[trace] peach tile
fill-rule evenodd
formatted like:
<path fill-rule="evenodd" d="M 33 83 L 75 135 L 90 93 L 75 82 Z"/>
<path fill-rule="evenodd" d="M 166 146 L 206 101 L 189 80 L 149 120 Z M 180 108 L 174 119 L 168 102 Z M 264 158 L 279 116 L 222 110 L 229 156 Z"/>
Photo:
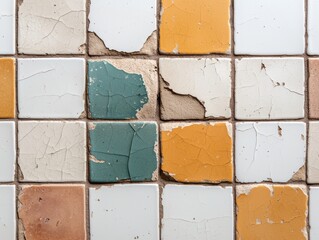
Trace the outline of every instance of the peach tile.
<path fill-rule="evenodd" d="M 319 68 L 319 58 L 311 58 L 313 59 L 309 59 L 309 107 L 309 117 L 314 119 L 318 119 L 319 117 Z"/>
<path fill-rule="evenodd" d="M 0 61 L 0 118 L 14 118 L 15 116 L 15 59 L 11 58 L 1 58 Z"/>

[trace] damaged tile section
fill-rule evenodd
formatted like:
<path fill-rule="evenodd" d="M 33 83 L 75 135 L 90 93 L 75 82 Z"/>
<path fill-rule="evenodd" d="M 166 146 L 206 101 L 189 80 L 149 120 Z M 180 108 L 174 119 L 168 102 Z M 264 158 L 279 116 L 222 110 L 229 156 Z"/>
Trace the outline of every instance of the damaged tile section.
<path fill-rule="evenodd" d="M 19 159 L 18 158 L 21 174 L 20 181 L 47 182 L 86 181 L 86 126 L 85 122 L 58 122 L 32 121 L 30 122 L 24 121 L 19 123 L 18 127 Z"/>
<path fill-rule="evenodd" d="M 309 117 L 313 119 L 319 119 L 319 70 L 319 58 L 312 58 L 308 60 L 309 72 L 309 85 L 308 89 L 309 93 Z"/>
<path fill-rule="evenodd" d="M 224 59 L 202 58 L 203 59 L 188 58 L 176 59 L 162 58 L 160 61 L 160 73 L 162 78 L 160 83 L 161 87 L 161 118 L 165 120 L 178 119 L 193 119 L 216 118 L 229 118 L 231 115 L 230 103 L 231 95 L 231 59 Z"/>
<path fill-rule="evenodd" d="M 19 115 L 20 118 L 80 118 L 85 114 L 84 109 L 85 79 L 85 63 L 84 59 L 76 58 L 67 59 L 65 58 L 60 58 L 40 59 L 37 58 L 33 59 L 18 59 L 18 93 Z"/>
<path fill-rule="evenodd" d="M 16 1 L 14 0 L 1 0 L 0 5 L 0 54 L 15 54 L 15 29 L 16 13 L 15 15 L 16 9 Z"/>
<path fill-rule="evenodd" d="M 232 145 L 232 125 L 229 123 L 219 122 L 221 123 L 211 123 L 167 123 L 161 124 L 161 142 L 162 164 L 162 171 L 168 176 L 177 181 L 184 182 L 207 182 L 211 183 L 226 182 L 231 182 L 233 178 Z"/>
<path fill-rule="evenodd" d="M 308 180 L 307 178 L 308 183 L 319 183 L 319 147 L 318 149 L 319 141 L 319 122 L 309 122 L 309 128 L 308 149 L 308 156 L 307 160 L 308 168 Z"/>
<path fill-rule="evenodd" d="M 319 234 L 319 204 L 318 206 L 319 198 L 319 187 L 310 187 L 309 198 L 309 215 L 310 235 L 310 239 L 314 239 L 318 238 Z"/>
<path fill-rule="evenodd" d="M 16 139 L 15 137 L 16 133 L 15 128 L 15 124 L 12 120 L 12 122 L 5 121 L 1 121 L 0 124 L 0 182 L 13 182 L 14 180 L 15 173 L 16 153 Z M 0 233 L 0 237 L 1 239 L 1 235 Z"/>
<path fill-rule="evenodd" d="M 89 108 L 89 116 L 93 119 L 154 119 L 156 115 L 156 110 L 158 90 L 158 84 L 156 67 L 156 61 L 151 60 L 133 59 L 107 59 L 109 60 L 88 61 L 88 75 L 89 81 L 88 86 Z"/>
<path fill-rule="evenodd" d="M 19 0 L 19 18 L 18 29 L 19 41 L 18 45 L 19 53 L 30 54 L 85 54 L 86 36 L 86 0 L 42 0 L 40 5 L 38 0 Z"/>
<path fill-rule="evenodd" d="M 243 185 L 241 186 L 237 186 L 237 195 L 236 199 L 237 207 L 237 226 L 236 224 L 237 239 L 259 239 L 268 240 L 279 239 L 302 240 L 307 240 L 307 211 L 308 213 L 307 203 L 308 197 L 306 187 L 302 185 Z"/>
<path fill-rule="evenodd" d="M 158 142 L 157 129 L 157 124 L 154 122 L 132 122 L 130 123 L 118 122 L 98 123 L 89 123 L 90 149 L 90 182 L 106 182 L 131 181 L 145 181 L 155 180 L 157 177 Z"/>
<path fill-rule="evenodd" d="M 157 23 L 156 19 L 157 5 L 157 0 L 133 0 L 91 0 L 89 19 L 89 55 L 112 55 L 126 53 L 137 53 L 153 55 L 157 53 L 157 40 L 156 33 Z"/>
<path fill-rule="evenodd" d="M 162 230 L 162 240 L 168 240 L 172 239 L 177 240 L 209 240 L 233 240 L 233 198 L 232 187 L 209 186 L 181 185 L 166 185 L 163 191 L 162 200 L 163 209 Z"/>
<path fill-rule="evenodd" d="M 264 181 L 283 182 L 287 182 L 291 180 L 305 180 L 305 168 L 306 146 L 306 124 L 299 122 L 263 122 L 261 123 L 248 122 L 244 123 L 236 123 L 236 151 L 235 155 L 236 163 L 236 177 L 239 182 L 260 182 Z"/>
<path fill-rule="evenodd" d="M 86 240 L 86 234 L 85 191 L 84 185 L 29 185 L 23 186 L 19 196 L 19 208 L 18 213 L 20 222 L 19 233 L 19 239 L 32 240 L 68 240 L 73 239 L 82 240 Z"/>
<path fill-rule="evenodd" d="M 99 188 L 90 188 L 89 196 L 90 198 L 90 226 L 91 240 L 112 239 L 159 240 L 159 192 L 158 185 L 154 184 L 128 184 L 124 185 L 114 185 L 109 187 L 103 186 Z"/>
<path fill-rule="evenodd" d="M 15 84 L 16 84 L 15 73 L 15 59 L 11 58 L 0 58 L 0 118 L 14 118 L 15 116 L 16 106 L 15 108 L 16 103 Z"/>
<path fill-rule="evenodd" d="M 16 190 L 14 185 L 1 185 L 0 188 L 0 214 L 1 212 L 0 219 L 0 239 L 7 240 L 12 240 L 16 239 L 16 193 L 15 195 Z"/>
<path fill-rule="evenodd" d="M 236 60 L 236 82 L 235 95 L 236 103 L 235 114 L 237 119 L 251 120 L 272 119 L 296 119 L 304 117 L 304 103 L 305 99 L 304 92 L 305 77 L 304 62 L 303 58 L 247 58 L 245 59 Z"/>

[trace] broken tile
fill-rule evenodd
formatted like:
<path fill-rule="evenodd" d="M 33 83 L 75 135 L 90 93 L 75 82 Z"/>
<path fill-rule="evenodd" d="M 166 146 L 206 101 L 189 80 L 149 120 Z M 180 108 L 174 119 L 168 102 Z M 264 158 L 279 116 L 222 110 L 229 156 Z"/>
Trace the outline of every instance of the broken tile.
<path fill-rule="evenodd" d="M 15 77 L 15 59 L 11 58 L 0 58 L 0 118 L 14 118 L 16 109 L 15 106 L 16 102 L 15 99 L 16 98 L 15 91 L 15 86 L 16 82 Z"/>
<path fill-rule="evenodd" d="M 309 94 L 309 117 L 313 119 L 319 119 L 319 97 L 318 99 L 319 91 L 319 58 L 312 58 L 308 60 L 308 64 L 309 68 L 308 70 L 309 74 L 309 84 L 308 88 Z"/>
<path fill-rule="evenodd" d="M 161 5 L 160 42 L 160 50 L 162 53 L 177 54 L 197 54 L 220 53 L 229 53 L 231 44 L 230 13 L 230 0 L 226 0 L 222 1 L 218 0 L 199 0 L 195 1 L 173 0 L 161 0 Z"/>
<path fill-rule="evenodd" d="M 226 182 L 231 182 L 233 178 L 232 147 L 232 126 L 230 123 L 222 122 L 217 123 L 211 122 L 202 122 L 197 123 L 165 123 L 161 124 L 161 142 L 162 164 L 161 168 L 164 174 L 177 181 L 182 182 L 207 182 L 211 183 Z"/>
<path fill-rule="evenodd" d="M 0 188 L 0 221 L 0 238 L 6 240 L 12 240 L 16 239 L 16 193 L 15 186 L 13 185 L 1 185 Z"/>
<path fill-rule="evenodd" d="M 305 180 L 305 168 L 306 146 L 306 124 L 299 122 L 245 122 L 236 124 L 236 139 L 235 143 L 236 147 L 235 159 L 236 163 L 236 177 L 239 182 L 260 182 L 264 181 L 285 182 L 292 180 Z"/>
<path fill-rule="evenodd" d="M 86 181 L 86 126 L 85 122 L 70 122 L 36 121 L 20 121 L 18 125 L 18 132 L 19 156 L 18 160 L 21 174 L 20 179 L 21 181 L 34 182 L 61 182 Z"/>
<path fill-rule="evenodd" d="M 166 185 L 163 191 L 162 200 L 163 209 L 162 230 L 162 240 L 168 240 L 172 239 L 177 240 L 208 240 L 233 240 L 233 198 L 232 187 L 209 186 L 187 185 Z"/>
<path fill-rule="evenodd" d="M 211 58 L 181 58 L 183 59 L 162 58 L 160 61 L 161 89 L 161 118 L 165 120 L 178 119 L 193 119 L 216 118 L 229 118 L 231 115 L 230 103 L 231 95 L 231 59 L 222 58 L 217 59 Z"/>
<path fill-rule="evenodd" d="M 304 0 L 234 0 L 234 27 L 235 49 L 235 54 L 266 55 L 279 55 L 283 54 L 288 55 L 303 54 L 305 49 L 305 11 Z"/>
<path fill-rule="evenodd" d="M 307 178 L 308 183 L 319 183 L 319 150 L 318 146 L 319 142 L 319 122 L 309 122 L 309 127 L 308 148 L 308 155 L 307 159 L 308 169 L 308 180 Z"/>
<path fill-rule="evenodd" d="M 90 198 L 90 228 L 91 240 L 112 239 L 118 239 L 159 240 L 159 192 L 158 185 L 154 184 L 128 184 L 124 185 L 103 186 L 98 188 L 90 188 L 89 196 Z"/>
<path fill-rule="evenodd" d="M 16 133 L 15 128 L 15 124 L 14 122 L 4 121 L 6 122 L 2 121 L 0 123 L 0 182 L 13 182 L 14 180 L 15 173 L 16 151 L 16 146 L 15 137 Z M 0 237 L 1 239 L 1 235 L 0 233 Z"/>
<path fill-rule="evenodd" d="M 306 187 L 302 185 L 242 185 L 237 187 L 237 195 L 236 199 L 237 207 L 237 226 L 236 224 L 237 239 L 261 239 L 265 240 L 282 239 L 293 239 L 304 240 L 308 239 L 307 232 L 307 200 L 308 200 Z"/>
<path fill-rule="evenodd" d="M 1 0 L 0 5 L 0 54 L 15 54 L 15 48 L 16 50 L 15 43 L 15 35 L 16 7 L 16 1 L 14 0 Z"/>
<path fill-rule="evenodd" d="M 108 182 L 131 181 L 145 181 L 156 180 L 157 176 L 158 143 L 157 128 L 157 124 L 154 122 L 97 122 L 93 123 L 89 123 L 90 151 L 90 182 Z"/>
<path fill-rule="evenodd" d="M 307 25 L 308 32 L 307 30 L 308 40 L 308 46 L 307 53 L 311 55 L 318 55 L 319 53 L 319 1 L 315 0 L 308 0 L 308 20 Z"/>
<path fill-rule="evenodd" d="M 19 196 L 19 208 L 18 213 L 20 222 L 19 233 L 19 239 L 34 240 L 68 240 L 72 239 L 81 240 L 86 240 L 86 222 L 85 189 L 84 185 L 29 185 L 23 186 Z"/>
<path fill-rule="evenodd" d="M 88 75 L 89 81 L 88 86 L 89 108 L 89 116 L 94 119 L 154 119 L 156 115 L 156 110 L 158 90 L 157 64 L 155 60 L 131 59 L 108 59 L 106 60 L 88 61 Z"/>
<path fill-rule="evenodd" d="M 274 119 L 296 119 L 304 117 L 304 103 L 305 99 L 304 94 L 305 75 L 304 71 L 304 62 L 303 58 L 247 58 L 236 60 L 236 74 L 235 79 L 236 83 L 235 92 L 236 105 L 235 110 L 236 119 L 251 120 Z"/>
<path fill-rule="evenodd" d="M 156 34 L 157 22 L 156 18 L 157 6 L 157 0 L 137 0 L 133 1 L 129 0 L 91 0 L 89 19 L 89 55 L 112 55 L 122 53 L 156 54 L 157 50 L 157 38 Z"/>
<path fill-rule="evenodd" d="M 310 235 L 310 239 L 314 239 L 318 238 L 319 234 L 319 204 L 318 206 L 319 198 L 319 187 L 310 187 L 309 196 L 309 215 Z"/>
<path fill-rule="evenodd" d="M 86 46 L 86 0 L 42 0 L 40 5 L 38 0 L 19 0 L 18 36 L 18 45 L 19 53 L 44 55 L 47 54 L 84 54 Z"/>
<path fill-rule="evenodd" d="M 66 59 L 68 58 L 51 58 L 43 59 L 36 58 L 32 59 L 18 59 L 18 93 L 19 115 L 20 118 L 81 118 L 84 114 L 85 74 L 85 60 L 78 58 Z"/>

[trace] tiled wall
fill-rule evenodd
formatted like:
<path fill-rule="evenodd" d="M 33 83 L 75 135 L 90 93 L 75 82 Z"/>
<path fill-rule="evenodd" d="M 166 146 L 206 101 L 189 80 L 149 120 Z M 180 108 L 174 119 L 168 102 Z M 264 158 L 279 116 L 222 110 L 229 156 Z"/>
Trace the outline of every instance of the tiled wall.
<path fill-rule="evenodd" d="M 319 0 L 28 0 L 0 0 L 0 240 L 135 240 L 284 240 L 319 239 Z"/>

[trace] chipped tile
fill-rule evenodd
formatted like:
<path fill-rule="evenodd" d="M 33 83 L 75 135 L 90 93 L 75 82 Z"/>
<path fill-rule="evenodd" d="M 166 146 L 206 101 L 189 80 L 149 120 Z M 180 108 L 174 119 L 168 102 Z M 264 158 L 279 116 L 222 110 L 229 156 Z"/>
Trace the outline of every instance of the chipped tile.
<path fill-rule="evenodd" d="M 84 54 L 86 46 L 86 0 L 42 0 L 40 5 L 38 0 L 19 0 L 18 36 L 18 45 L 19 53 L 44 55 L 47 54 Z"/>
<path fill-rule="evenodd" d="M 202 123 L 198 123 L 165 123 L 161 124 L 161 142 L 162 164 L 161 168 L 164 174 L 177 181 L 182 182 L 207 182 L 211 183 L 226 182 L 231 182 L 233 178 L 232 151 L 232 124 L 224 122 L 215 123 L 211 122 Z"/>
<path fill-rule="evenodd" d="M 88 72 L 89 82 L 88 86 L 89 108 L 89 117 L 95 119 L 154 119 L 156 116 L 156 110 L 158 89 L 157 65 L 155 60 L 129 59 L 109 59 L 105 60 L 88 61 Z"/>
<path fill-rule="evenodd" d="M 16 136 L 15 129 L 15 123 L 10 121 L 1 121 L 0 124 L 0 178 L 0 182 L 13 182 L 14 180 L 15 173 L 16 151 L 15 134 Z M 0 233 L 0 237 L 1 239 L 1 235 Z"/>
<path fill-rule="evenodd" d="M 20 181 L 35 182 L 63 182 L 86 181 L 86 126 L 85 122 L 73 122 L 33 121 L 20 121 L 18 125 L 18 130 L 19 158 L 18 160 L 21 174 Z"/>
<path fill-rule="evenodd" d="M 166 185 L 163 191 L 162 200 L 163 209 L 162 230 L 162 240 L 167 240 L 171 239 L 178 240 L 208 240 L 233 240 L 233 221 L 233 198 L 232 187 L 209 186 L 189 185 Z"/>
<path fill-rule="evenodd" d="M 308 180 L 307 178 L 308 183 L 319 183 L 319 150 L 318 146 L 319 142 L 319 122 L 309 122 L 309 127 L 308 148 L 308 155 L 307 160 L 308 168 Z"/>
<path fill-rule="evenodd" d="M 31 59 L 18 59 L 18 93 L 19 115 L 20 118 L 80 118 L 85 114 L 84 109 L 85 79 L 85 60 L 80 58 L 74 58 L 70 59 L 64 58 L 54 58 L 44 59 L 35 58 Z"/>
<path fill-rule="evenodd" d="M 16 239 L 16 201 L 15 186 L 13 185 L 1 185 L 0 188 L 0 221 L 0 238 L 6 240 L 12 240 Z"/>
<path fill-rule="evenodd" d="M 131 181 L 148 181 L 157 179 L 158 140 L 157 131 L 157 124 L 154 122 L 132 122 L 128 123 L 122 122 L 98 122 L 89 124 L 90 150 L 90 182 L 108 182 Z"/>
<path fill-rule="evenodd" d="M 264 181 L 285 182 L 292 180 L 305 180 L 305 168 L 306 146 L 306 124 L 299 122 L 245 122 L 236 124 L 236 151 L 235 155 L 236 167 L 236 177 L 239 182 L 260 182 Z"/>
<path fill-rule="evenodd" d="M 90 228 L 91 240 L 112 239 L 118 239 L 159 240 L 159 190 L 157 184 L 129 184 L 123 185 L 104 186 L 97 188 L 90 188 L 89 194 L 90 200 Z"/>
<path fill-rule="evenodd" d="M 0 54 L 15 54 L 15 32 L 16 6 L 16 1 L 14 0 L 1 0 L 0 5 Z"/>
<path fill-rule="evenodd" d="M 0 58 L 0 118 L 14 118 L 16 109 L 15 104 L 16 104 L 15 97 L 16 99 L 15 90 L 15 86 L 16 82 L 15 77 L 15 59 L 11 58 Z"/>
<path fill-rule="evenodd" d="M 86 224 L 85 189 L 84 185 L 28 185 L 22 187 L 19 196 L 19 206 L 18 213 L 20 222 L 19 239 L 34 240 L 68 240 L 72 239 L 81 240 L 86 240 Z"/>
<path fill-rule="evenodd" d="M 308 37 L 308 46 L 307 53 L 311 55 L 318 55 L 319 53 L 319 1 L 315 0 L 308 0 L 308 16 L 307 29 L 308 29 L 307 33 Z"/>
<path fill-rule="evenodd" d="M 309 117 L 313 119 L 319 119 L 319 97 L 318 99 L 319 91 L 319 58 L 312 58 L 308 60 L 308 64 L 309 70 L 308 68 L 309 76 L 308 82 L 309 84 L 308 88 L 309 100 Z"/>
<path fill-rule="evenodd" d="M 305 102 L 304 89 L 305 80 L 304 71 L 304 62 L 303 58 L 246 58 L 236 60 L 236 74 L 235 79 L 236 83 L 235 92 L 236 105 L 235 110 L 236 119 L 251 120 L 274 119 L 296 119 L 304 117 L 304 100 Z"/>
<path fill-rule="evenodd" d="M 222 1 L 218 0 L 199 0 L 195 1 L 173 0 L 161 0 L 162 9 L 161 10 L 160 37 L 160 50 L 162 53 L 177 54 L 197 54 L 220 53 L 229 53 L 231 44 L 230 13 L 230 0 L 226 0 Z"/>
<path fill-rule="evenodd" d="M 237 207 L 237 226 L 236 224 L 237 239 L 261 239 L 265 240 L 282 239 L 308 240 L 307 231 L 307 201 L 308 199 L 306 187 L 302 185 L 242 185 L 237 187 L 237 195 L 236 199 Z"/>
<path fill-rule="evenodd" d="M 188 58 L 176 59 L 168 58 L 160 58 L 161 90 L 161 118 L 165 120 L 178 119 L 193 119 L 216 118 L 229 118 L 231 115 L 230 103 L 231 95 L 231 60 L 227 59 L 201 58 L 202 59 Z"/>
<path fill-rule="evenodd" d="M 91 0 L 89 19 L 89 55 L 114 55 L 124 53 L 138 53 L 151 55 L 156 54 L 157 48 L 157 38 L 156 33 L 157 23 L 156 19 L 157 5 L 157 0 L 133 0 Z"/>
<path fill-rule="evenodd" d="M 310 187 L 309 196 L 309 215 L 310 235 L 310 239 L 317 239 L 319 235 L 319 204 L 318 206 L 319 198 L 319 187 Z"/>
<path fill-rule="evenodd" d="M 235 54 L 266 55 L 279 55 L 283 54 L 288 55 L 303 54 L 305 49 L 305 11 L 304 0 L 234 0 L 234 27 L 235 49 Z"/>

